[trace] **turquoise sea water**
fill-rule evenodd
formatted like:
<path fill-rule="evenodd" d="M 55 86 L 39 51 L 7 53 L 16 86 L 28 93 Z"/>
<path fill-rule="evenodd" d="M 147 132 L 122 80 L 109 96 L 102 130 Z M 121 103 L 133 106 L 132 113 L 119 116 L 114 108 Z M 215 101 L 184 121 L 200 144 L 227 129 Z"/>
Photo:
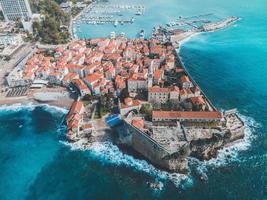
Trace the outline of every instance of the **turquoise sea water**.
<path fill-rule="evenodd" d="M 183 62 L 191 74 L 214 104 L 220 109 L 237 108 L 248 126 L 246 142 L 232 149 L 222 151 L 218 159 L 205 163 L 199 163 L 195 160 L 190 160 L 191 172 L 189 177 L 184 180 L 178 177 L 174 181 L 170 181 L 167 173 L 158 170 L 146 162 L 124 154 L 115 146 L 107 143 L 102 145 L 97 144 L 87 151 L 81 151 L 66 144 L 63 136 L 64 130 L 59 129 L 58 125 L 63 115 L 62 111 L 47 107 L 10 107 L 0 109 L 0 200 L 29 199 L 172 199 L 267 199 L 267 63 L 267 2 L 263 0 L 250 1 L 246 0 L 227 1 L 207 0 L 201 1 L 193 0 L 141 1 L 137 0 L 126 4 L 145 4 L 146 8 L 145 16 L 137 19 L 133 25 L 115 28 L 111 26 L 82 26 L 80 37 L 90 37 L 107 36 L 109 32 L 114 30 L 120 34 L 121 30 L 133 38 L 140 29 L 145 29 L 147 34 L 152 27 L 158 24 L 164 24 L 176 18 L 180 15 L 187 16 L 209 13 L 214 13 L 220 18 L 234 15 L 239 16 L 243 19 L 232 26 L 217 32 L 201 34 L 184 43 L 180 51 Z M 146 186 L 146 181 L 161 181 L 164 185 L 162 191 L 157 192 L 153 191 Z M 208 174 L 208 182 L 202 182 L 197 178 L 200 171 Z"/>

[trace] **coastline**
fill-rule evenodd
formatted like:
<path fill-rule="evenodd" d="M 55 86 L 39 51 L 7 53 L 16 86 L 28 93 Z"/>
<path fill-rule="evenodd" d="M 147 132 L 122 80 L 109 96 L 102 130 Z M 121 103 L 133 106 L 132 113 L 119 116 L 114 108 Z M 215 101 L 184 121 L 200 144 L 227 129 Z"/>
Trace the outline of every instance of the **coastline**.
<path fill-rule="evenodd" d="M 183 45 L 188 42 L 194 37 L 198 36 L 206 32 L 192 32 L 192 33 L 184 38 L 177 43 L 179 43 L 179 47 L 175 50 L 179 51 L 177 52 L 180 53 L 180 50 Z M 179 57 L 180 59 L 180 56 Z"/>
<path fill-rule="evenodd" d="M 69 110 L 73 102 L 73 100 L 69 98 L 65 99 L 61 99 L 56 101 L 38 101 L 33 98 L 34 97 L 27 96 L 23 96 L 25 97 L 8 97 L 10 98 L 4 97 L 0 97 L 0 108 L 2 107 L 16 105 L 26 106 L 29 105 L 38 106 L 47 105 L 53 107 L 57 107 L 61 109 Z"/>
<path fill-rule="evenodd" d="M 200 35 L 201 34 L 206 33 L 204 32 L 195 32 L 191 34 L 183 39 L 179 41 L 179 45 L 177 49 L 175 50 L 177 55 L 178 60 L 182 67 L 185 71 L 185 72 L 190 78 L 194 83 L 195 85 L 199 85 L 198 84 L 191 75 L 188 71 L 182 58 L 180 54 L 181 47 L 187 42 L 189 42 L 192 38 Z M 216 110 L 217 110 L 217 109 L 214 105 L 206 95 L 203 91 L 201 87 L 199 87 L 199 88 L 201 92 L 204 96 L 210 105 Z"/>
<path fill-rule="evenodd" d="M 26 101 L 28 104 L 29 102 L 33 104 L 34 105 L 42 105 L 46 104 L 46 105 L 62 107 L 66 109 L 69 109 L 71 105 L 72 104 L 67 103 L 64 101 L 57 101 L 59 100 L 45 102 L 45 101 L 40 102 L 36 101 L 33 97 L 27 96 L 29 97 L 21 98 L 9 98 L 3 99 L 2 103 L 0 99 L 0 103 L 3 104 L 10 104 L 19 103 L 24 105 Z M 192 81 L 196 86 L 198 85 L 191 76 L 186 69 L 179 53 L 180 49 L 180 48 L 185 42 L 190 41 L 191 38 L 199 34 L 201 32 L 190 31 L 192 32 L 186 32 L 182 35 L 181 36 L 180 40 L 177 40 L 178 47 L 176 50 L 177 56 L 179 63 L 184 69 L 185 73 L 189 76 Z M 215 110 L 217 110 L 212 104 L 207 97 L 206 97 L 204 92 L 200 89 L 202 93 L 206 98 L 209 103 L 214 109 Z M 100 131 L 98 132 L 103 131 L 105 135 L 106 131 L 107 133 L 107 130 L 97 130 Z M 91 141 L 85 141 L 84 140 L 85 144 Z M 62 90 L 58 90 L 61 92 L 62 92 Z M 83 141 L 79 140 L 82 142 L 84 142 Z M 103 134 L 99 134 L 102 135 L 103 135 Z"/>
<path fill-rule="evenodd" d="M 205 161 L 198 160 L 198 163 L 201 163 L 202 167 L 212 166 L 215 167 L 221 167 L 225 166 L 228 162 L 230 159 L 230 161 L 234 161 L 237 157 L 240 152 L 246 150 L 250 147 L 251 143 L 255 136 L 253 136 L 252 132 L 251 127 L 255 127 L 255 123 L 254 119 L 240 114 L 241 113 L 237 113 L 244 123 L 245 127 L 244 136 L 244 138 L 236 140 L 227 144 L 221 149 L 218 152 L 217 158 L 213 158 L 209 160 Z M 179 41 L 179 46 L 176 50 L 177 55 L 180 62 L 185 71 L 193 82 L 197 83 L 188 71 L 180 53 L 181 49 L 181 47 L 191 40 L 192 38 L 200 35 L 201 34 L 205 33 L 207 32 L 196 32 Z M 200 87 L 201 92 L 212 106 L 217 109 L 202 90 L 202 87 Z M 212 33 L 217 31 L 215 30 L 213 31 L 209 31 L 208 33 Z"/>
<path fill-rule="evenodd" d="M 45 103 L 43 102 L 39 102 L 29 97 L 23 97 L 19 98 L 10 98 L 0 99 L 0 104 L 4 106 L 4 105 L 8 105 L 21 104 L 21 106 L 26 106 L 30 104 L 34 106 L 40 106 L 44 105 L 60 107 L 60 108 L 69 109 L 71 105 L 72 104 L 67 104 L 61 101 L 53 101 Z M 74 146 L 76 145 L 77 149 L 82 150 L 90 150 L 93 144 L 94 146 L 95 142 L 93 142 L 93 143 L 88 140 L 87 140 L 81 139 L 83 140 L 79 140 L 76 144 L 74 142 Z M 186 69 L 183 62 L 182 63 L 181 57 L 179 53 L 180 47 L 183 45 L 193 37 L 199 34 L 200 33 L 194 33 L 179 42 L 179 47 L 177 50 L 177 54 L 180 60 L 183 65 L 183 68 Z M 226 147 L 222 149 L 222 155 L 215 159 L 213 159 L 207 164 L 215 163 L 215 164 L 221 161 L 223 162 L 225 158 L 226 160 L 228 155 L 224 155 L 225 149 L 230 149 L 231 152 L 231 148 L 226 146 Z M 164 172 L 165 174 L 165 170 L 160 168 L 159 168 L 154 167 L 160 172 Z M 109 134 L 109 131 L 106 130 L 100 130 L 105 132 L 104 133 L 99 135 L 101 135 Z M 133 162 L 139 162 L 139 160 L 133 157 L 133 159 L 134 159 L 138 160 Z M 155 166 L 149 162 L 148 161 L 148 165 Z M 187 73 L 191 78 L 193 80 L 189 73 L 186 71 Z M 206 164 L 206 162 L 201 162 L 202 164 Z M 73 147 L 70 143 L 69 146 Z M 233 150 L 237 150 L 233 148 L 232 148 Z M 222 160 L 221 156 L 222 157 L 224 158 Z M 169 174 L 167 171 L 166 173 Z M 102 153 L 104 152 L 99 152 Z"/>
<path fill-rule="evenodd" d="M 0 110 L 3 109 L 12 109 L 15 107 L 26 107 L 30 106 L 31 107 L 46 106 L 67 112 L 69 110 L 70 106 L 69 104 L 63 104 L 59 102 L 39 102 L 34 100 L 26 99 L 9 99 L 7 100 L 0 100 Z"/>

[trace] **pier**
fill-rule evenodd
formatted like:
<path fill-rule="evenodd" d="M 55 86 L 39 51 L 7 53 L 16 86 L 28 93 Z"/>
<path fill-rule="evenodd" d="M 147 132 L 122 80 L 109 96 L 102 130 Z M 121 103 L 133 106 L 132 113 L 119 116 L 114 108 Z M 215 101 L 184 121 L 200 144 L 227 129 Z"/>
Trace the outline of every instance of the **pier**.
<path fill-rule="evenodd" d="M 111 19 L 108 17 L 102 17 L 96 18 L 92 17 L 94 18 L 90 18 L 82 20 L 84 23 L 94 25 L 110 24 L 114 24 L 114 26 L 118 25 L 119 24 L 127 24 L 132 23 L 134 22 L 134 18 L 128 19 L 118 19 L 120 20 L 115 19 Z"/>
<path fill-rule="evenodd" d="M 144 15 L 145 11 L 145 7 L 141 5 L 115 5 L 109 4 L 105 2 L 93 2 L 86 8 L 83 11 L 78 17 L 73 20 L 73 35 L 75 36 L 77 31 L 81 30 L 79 29 L 81 25 L 81 24 L 96 25 L 98 25 L 113 24 L 115 27 L 119 25 L 130 24 L 134 23 L 136 17 L 138 17 Z"/>

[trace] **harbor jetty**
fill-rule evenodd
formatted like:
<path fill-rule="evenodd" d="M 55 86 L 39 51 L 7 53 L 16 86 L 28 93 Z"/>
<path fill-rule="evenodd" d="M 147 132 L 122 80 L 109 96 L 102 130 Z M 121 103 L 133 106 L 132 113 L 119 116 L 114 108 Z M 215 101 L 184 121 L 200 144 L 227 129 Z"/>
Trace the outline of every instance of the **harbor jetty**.
<path fill-rule="evenodd" d="M 176 48 L 180 48 L 179 47 L 180 42 L 196 34 L 206 32 L 214 31 L 219 30 L 225 28 L 235 22 L 239 20 L 241 18 L 233 16 L 216 22 L 213 22 L 209 20 L 203 19 L 196 20 L 196 19 L 192 20 L 191 18 L 187 19 L 188 18 L 182 18 L 175 22 L 175 21 L 168 24 L 167 23 L 167 27 L 161 26 L 154 27 L 152 37 L 161 41 L 162 42 L 171 42 Z M 184 25 L 188 27 L 185 29 Z M 194 17 L 198 17 L 200 16 L 196 16 Z"/>
<path fill-rule="evenodd" d="M 206 32 L 210 31 L 214 31 L 220 29 L 221 29 L 231 24 L 232 23 L 233 23 L 238 20 L 239 20 L 239 18 L 234 16 L 232 17 L 230 17 L 219 22 L 215 23 L 208 24 L 201 27 L 202 31 Z"/>

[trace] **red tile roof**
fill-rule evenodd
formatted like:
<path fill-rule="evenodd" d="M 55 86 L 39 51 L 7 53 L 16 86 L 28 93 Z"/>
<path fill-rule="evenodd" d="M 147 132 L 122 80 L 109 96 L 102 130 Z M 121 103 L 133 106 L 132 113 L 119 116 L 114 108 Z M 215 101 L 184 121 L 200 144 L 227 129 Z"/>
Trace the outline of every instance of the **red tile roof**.
<path fill-rule="evenodd" d="M 78 74 L 71 72 L 67 74 L 66 74 L 64 78 L 63 77 L 63 81 L 70 81 L 75 78 L 78 78 Z"/>
<path fill-rule="evenodd" d="M 222 114 L 220 112 L 214 111 L 201 111 L 197 112 L 191 111 L 186 111 L 182 112 L 176 111 L 153 111 L 152 113 L 152 117 L 155 118 L 160 118 L 165 119 L 163 118 L 172 119 L 220 119 L 222 118 Z"/>
<path fill-rule="evenodd" d="M 144 125 L 144 120 L 140 118 L 136 118 L 138 119 L 133 119 L 132 121 L 132 125 L 137 128 L 139 129 L 143 129 L 145 124 Z"/>
<path fill-rule="evenodd" d="M 195 104 L 204 105 L 205 103 L 205 101 L 203 97 L 202 96 L 199 96 L 195 97 L 191 97 L 191 100 L 193 104 Z"/>
<path fill-rule="evenodd" d="M 141 105 L 141 102 L 138 100 L 133 100 L 131 105 L 127 105 L 122 103 L 121 105 L 121 109 L 132 107 Z"/>
<path fill-rule="evenodd" d="M 158 71 L 157 69 L 154 73 L 154 79 L 156 80 L 160 80 L 164 73 L 164 70 L 160 69 Z"/>
<path fill-rule="evenodd" d="M 85 124 L 83 125 L 83 129 L 92 129 L 93 127 L 94 126 L 90 123 Z"/>
<path fill-rule="evenodd" d="M 189 83 L 190 81 L 189 77 L 185 75 L 184 74 L 181 78 L 181 81 L 184 83 Z"/>
<path fill-rule="evenodd" d="M 81 114 L 81 112 L 83 108 L 84 105 L 83 104 L 81 101 L 75 101 L 72 105 L 70 110 L 67 116 L 67 120 L 73 116 L 75 114 Z"/>
<path fill-rule="evenodd" d="M 95 74 L 89 74 L 88 77 L 87 75 L 85 79 L 89 82 L 92 83 L 96 81 L 100 81 L 100 79 L 104 76 L 98 73 L 93 73 Z"/>
<path fill-rule="evenodd" d="M 156 93 L 169 93 L 170 92 L 169 88 L 161 88 L 158 86 L 154 86 L 149 88 L 148 87 L 149 92 Z"/>
<path fill-rule="evenodd" d="M 85 83 L 80 79 L 75 79 L 71 81 L 81 90 L 89 90 L 89 89 Z"/>
<path fill-rule="evenodd" d="M 125 98 L 124 101 L 124 103 L 129 106 L 133 104 L 133 99 L 128 97 L 129 98 Z"/>

